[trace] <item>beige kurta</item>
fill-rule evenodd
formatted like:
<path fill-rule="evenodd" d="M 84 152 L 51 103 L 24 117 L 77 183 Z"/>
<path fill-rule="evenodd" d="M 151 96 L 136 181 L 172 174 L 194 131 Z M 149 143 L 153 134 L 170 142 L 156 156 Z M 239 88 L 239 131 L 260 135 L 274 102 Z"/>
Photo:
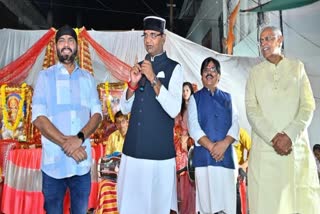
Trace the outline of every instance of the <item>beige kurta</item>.
<path fill-rule="evenodd" d="M 316 172 L 316 165 L 310 148 L 307 130 L 313 115 L 315 104 L 310 84 L 303 65 L 300 61 L 285 58 L 276 65 L 266 61 L 259 64 L 252 69 L 247 82 L 245 102 L 248 120 L 252 128 L 252 148 L 250 153 L 248 177 L 249 201 L 250 214 L 290 214 L 294 213 L 305 214 L 318 214 L 320 209 L 320 192 L 319 181 Z M 271 140 L 277 133 L 283 131 L 288 135 L 293 143 L 293 150 L 289 156 L 281 156 L 276 153 L 271 145 Z"/>

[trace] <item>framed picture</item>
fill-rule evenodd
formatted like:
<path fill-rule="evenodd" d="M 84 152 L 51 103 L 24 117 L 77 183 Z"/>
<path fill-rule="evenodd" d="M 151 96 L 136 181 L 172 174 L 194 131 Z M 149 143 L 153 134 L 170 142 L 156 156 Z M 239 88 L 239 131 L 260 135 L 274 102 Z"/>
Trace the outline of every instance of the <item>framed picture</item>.
<path fill-rule="evenodd" d="M 116 130 L 116 128 L 114 124 L 114 116 L 120 109 L 120 99 L 125 88 L 126 88 L 126 84 L 124 83 L 111 83 L 105 82 L 107 83 L 102 83 L 98 85 L 97 89 L 99 94 L 99 97 L 101 102 L 103 115 L 103 119 L 97 130 L 95 132 L 91 138 L 96 142 L 104 141 L 112 132 Z"/>
<path fill-rule="evenodd" d="M 12 139 L 24 142 L 28 142 L 32 137 L 33 128 L 31 122 L 31 112 L 32 88 L 24 83 L 23 85 L 15 86 L 1 85 L 0 94 L 0 103 L 1 135 L 0 135 L 1 139 Z"/>

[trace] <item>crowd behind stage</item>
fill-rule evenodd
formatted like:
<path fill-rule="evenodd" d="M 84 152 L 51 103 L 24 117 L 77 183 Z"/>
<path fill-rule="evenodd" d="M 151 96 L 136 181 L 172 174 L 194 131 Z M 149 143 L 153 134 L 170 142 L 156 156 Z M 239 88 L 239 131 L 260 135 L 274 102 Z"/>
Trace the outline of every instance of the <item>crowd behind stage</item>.
<path fill-rule="evenodd" d="M 239 124 L 239 115 L 232 99 L 236 96 L 220 89 L 219 82 L 224 72 L 218 60 L 209 56 L 203 60 L 199 72 L 203 86 L 199 88 L 183 79 L 183 68 L 179 63 L 171 59 L 163 48 L 166 41 L 165 27 L 166 23 L 165 19 L 149 15 L 143 19 L 143 40 L 147 54 L 144 60 L 135 64 L 130 71 L 130 79 L 120 99 L 120 110 L 114 116 L 116 130 L 110 134 L 104 144 L 104 155 L 100 157 L 97 170 L 100 177 L 97 206 L 88 211 L 88 198 L 90 194 L 92 157 L 90 137 L 104 121 L 101 106 L 94 79 L 89 73 L 79 67 L 75 60 L 78 49 L 77 35 L 71 27 L 65 26 L 58 30 L 55 37 L 59 63 L 39 73 L 32 100 L 32 123 L 41 132 L 42 154 L 42 191 L 44 198 L 44 208 L 48 214 L 63 213 L 63 200 L 68 188 L 70 194 L 70 213 L 83 213 L 159 214 L 172 213 L 191 214 L 200 213 L 223 214 L 280 214 L 287 213 L 318 214 L 320 209 L 319 161 L 320 148 L 317 143 L 311 151 L 307 130 L 315 109 L 315 102 L 309 80 L 302 62 L 286 58 L 280 51 L 284 39 L 280 30 L 269 25 L 261 30 L 259 39 L 261 52 L 265 60 L 251 69 L 246 85 L 245 100 L 246 114 L 251 127 L 251 136 Z"/>

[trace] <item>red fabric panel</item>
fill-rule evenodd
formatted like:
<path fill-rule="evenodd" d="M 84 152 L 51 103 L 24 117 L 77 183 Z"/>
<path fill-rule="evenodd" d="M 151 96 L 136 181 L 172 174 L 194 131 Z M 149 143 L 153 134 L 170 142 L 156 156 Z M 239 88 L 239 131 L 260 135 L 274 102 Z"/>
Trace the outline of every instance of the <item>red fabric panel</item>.
<path fill-rule="evenodd" d="M 92 180 L 91 186 L 91 190 L 88 203 L 88 208 L 96 208 L 97 206 L 98 190 L 99 186 L 98 182 L 93 182 Z"/>
<path fill-rule="evenodd" d="M 4 176 L 5 174 L 9 151 L 14 148 L 17 142 L 13 140 L 1 140 L 0 143 L 0 170 L 1 168 L 0 176 Z"/>
<path fill-rule="evenodd" d="M 246 189 L 246 183 L 244 179 L 240 179 L 239 184 L 239 189 L 241 204 L 241 210 L 242 214 L 246 214 L 247 212 L 247 204 Z"/>
<path fill-rule="evenodd" d="M 39 55 L 49 42 L 55 35 L 55 30 L 52 28 L 44 35 L 30 48 L 22 55 L 16 60 L 7 65 L 1 69 L 0 70 L 0 78 L 2 83 L 10 83 L 19 84 L 23 82 L 29 73 L 30 68 L 31 69 Z"/>
<path fill-rule="evenodd" d="M 3 188 L 2 195 L 1 204 L 1 212 L 8 214 L 27 214 L 25 213 L 40 214 L 45 213 L 43 207 L 44 203 L 44 199 L 42 193 L 40 189 L 36 191 L 26 191 L 25 186 L 20 184 L 29 181 L 36 173 L 40 173 L 40 169 L 42 149 L 38 148 L 36 149 L 18 149 L 10 151 L 8 157 L 8 168 L 8 172 L 10 171 L 16 182 L 12 182 L 13 184 L 23 188 L 22 190 L 18 190 L 17 188 L 9 186 L 10 181 L 5 181 Z M 89 199 L 89 208 L 95 208 L 97 204 L 98 186 L 97 179 L 93 179 L 91 186 L 91 191 Z M 68 193 L 65 198 L 64 204 L 64 208 L 65 214 L 69 214 L 70 202 L 70 196 Z M 22 177 L 20 178 L 16 176 L 24 172 L 28 172 L 25 174 L 31 173 L 29 177 Z M 97 159 L 94 148 L 92 151 L 93 160 Z M 42 181 L 35 181 L 31 179 L 33 184 Z M 93 167 L 96 167 L 95 161 L 93 161 Z M 101 148 L 97 147 L 98 151 L 100 152 Z M 97 175 L 92 175 L 93 177 L 97 177 Z M 97 173 L 94 170 L 93 173 Z M 37 189 L 39 187 L 33 187 Z M 30 185 L 27 186 L 30 188 Z"/>
<path fill-rule="evenodd" d="M 70 204 L 71 204 L 70 201 L 70 194 L 69 190 L 67 190 L 64 200 L 64 214 L 70 214 L 70 207 L 71 209 Z"/>
<path fill-rule="evenodd" d="M 10 187 L 6 185 L 4 185 L 4 189 L 6 200 L 2 200 L 2 212 L 6 214 L 24 214 L 28 213 L 37 214 L 44 214 L 46 213 L 43 207 L 44 205 L 44 198 L 42 194 L 42 192 L 33 192 L 19 191 Z M 69 191 L 68 191 L 65 197 L 64 202 L 64 214 L 69 214 L 70 212 L 70 196 Z"/>
<path fill-rule="evenodd" d="M 93 159 L 97 162 L 95 163 L 98 163 L 99 159 L 104 156 L 104 145 L 101 143 L 99 143 L 93 146 L 92 147 L 93 152 L 92 155 Z"/>
<path fill-rule="evenodd" d="M 19 191 L 8 186 L 8 185 L 4 184 L 3 193 L 3 198 L 1 206 L 2 208 L 2 212 L 6 214 L 24 214 L 28 213 L 37 214 L 44 214 L 45 212 L 43 208 L 44 201 L 43 196 L 41 192 L 33 192 Z"/>
<path fill-rule="evenodd" d="M 18 152 L 11 152 L 8 158 L 11 162 L 17 166 L 24 168 L 33 169 L 40 169 L 41 163 L 41 158 L 42 150 L 41 148 L 37 148 L 35 149 L 21 149 L 15 150 Z"/>
<path fill-rule="evenodd" d="M 180 214 L 186 214 L 195 213 L 196 211 L 196 198 L 195 183 L 190 181 L 190 180 L 187 174 L 185 172 L 184 174 L 179 176 L 179 179 L 177 183 L 177 187 L 179 211 Z"/>
<path fill-rule="evenodd" d="M 0 182 L 0 202 L 2 202 L 2 195 L 4 182 L 2 181 L 4 181 L 4 177 L 2 176 L 0 176 L 1 181 Z M 1 203 L 0 206 L 1 208 Z"/>
<path fill-rule="evenodd" d="M 13 213 L 11 214 L 37 213 L 41 214 L 44 213 L 43 205 L 44 201 L 43 196 L 41 191 L 28 191 L 24 188 L 36 188 L 31 184 L 26 183 L 36 173 L 39 173 L 40 169 L 41 153 L 41 149 L 18 149 L 9 151 L 8 160 L 7 171 L 11 176 L 18 175 L 31 175 L 30 178 L 26 177 L 22 177 L 20 182 L 18 177 L 11 178 L 5 177 L 5 182 L 3 190 L 3 194 L 1 206 L 3 212 L 7 214 Z M 13 182 L 16 186 L 8 186 L 12 180 L 6 180 L 9 179 L 18 179 Z M 37 172 L 32 171 L 36 168 Z M 17 189 L 17 187 L 23 188 L 24 189 Z"/>
<path fill-rule="evenodd" d="M 130 66 L 113 55 L 107 51 L 91 37 L 84 27 L 83 29 L 80 33 L 79 36 L 85 38 L 94 49 L 106 67 L 112 74 L 113 76 L 122 81 L 126 81 L 126 83 L 129 79 L 129 72 L 131 68 L 131 66 Z"/>
<path fill-rule="evenodd" d="M 88 208 L 96 208 L 97 204 L 98 190 L 99 186 L 98 184 L 97 175 L 92 175 L 91 178 L 92 178 L 91 183 L 91 190 L 88 203 Z M 91 172 L 92 173 L 97 173 L 96 168 L 97 168 L 97 164 L 100 156 L 101 150 L 101 149 L 99 145 L 100 144 L 92 146 L 92 151 L 93 167 L 96 169 L 92 169 Z"/>

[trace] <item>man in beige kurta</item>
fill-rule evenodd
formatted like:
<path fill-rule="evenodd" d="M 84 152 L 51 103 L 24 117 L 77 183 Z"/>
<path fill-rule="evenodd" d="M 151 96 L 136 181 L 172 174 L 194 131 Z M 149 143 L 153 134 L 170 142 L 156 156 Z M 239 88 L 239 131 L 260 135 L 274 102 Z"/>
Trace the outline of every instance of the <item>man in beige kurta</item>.
<path fill-rule="evenodd" d="M 272 26 L 263 29 L 260 35 L 260 46 L 262 54 L 266 60 L 251 69 L 246 87 L 246 94 L 245 101 L 248 120 L 252 128 L 252 148 L 250 154 L 248 175 L 249 209 L 251 214 L 316 214 L 320 212 L 320 190 L 318 178 L 316 172 L 316 165 L 310 148 L 307 130 L 315 109 L 315 103 L 311 87 L 302 62 L 286 58 L 281 55 L 282 35 L 280 31 Z"/>

